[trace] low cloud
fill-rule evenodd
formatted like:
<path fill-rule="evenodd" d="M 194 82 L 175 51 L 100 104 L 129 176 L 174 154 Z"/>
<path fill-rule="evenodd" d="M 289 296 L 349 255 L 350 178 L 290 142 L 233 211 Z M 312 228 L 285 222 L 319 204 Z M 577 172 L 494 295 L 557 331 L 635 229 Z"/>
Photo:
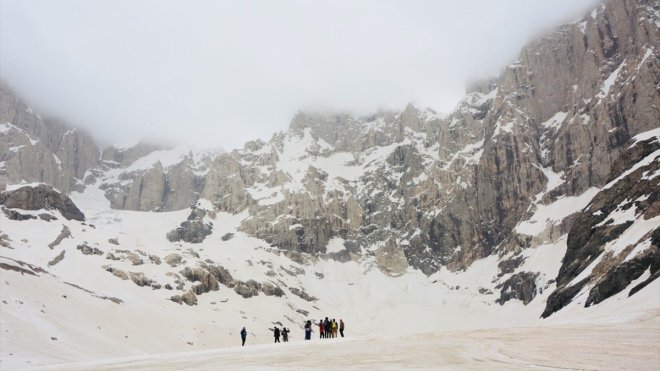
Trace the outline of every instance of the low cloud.
<path fill-rule="evenodd" d="M 362 115 L 380 109 L 402 109 L 408 102 L 446 112 L 452 109 L 463 94 L 466 79 L 498 74 L 502 67 L 512 61 L 526 41 L 551 27 L 581 15 L 594 0 L 427 1 L 191 1 L 41 1 L 3 0 L 0 4 L 0 75 L 37 109 L 86 129 L 104 144 L 132 142 L 144 138 L 203 147 L 237 148 L 249 139 L 268 139 L 274 132 L 286 128 L 297 110 L 351 111 Z"/>

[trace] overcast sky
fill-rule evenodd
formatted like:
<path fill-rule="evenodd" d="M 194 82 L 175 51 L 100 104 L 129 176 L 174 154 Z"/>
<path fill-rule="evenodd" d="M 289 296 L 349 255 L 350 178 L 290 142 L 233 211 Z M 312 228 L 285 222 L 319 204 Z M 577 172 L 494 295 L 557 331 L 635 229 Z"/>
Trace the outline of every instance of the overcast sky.
<path fill-rule="evenodd" d="M 206 147 L 238 148 L 247 140 L 270 137 L 275 132 L 286 128 L 297 110 L 351 111 L 362 115 L 383 108 L 400 110 L 409 102 L 448 113 L 463 95 L 466 79 L 498 74 L 503 66 L 513 61 L 525 42 L 556 25 L 582 15 L 595 0 L 558 0 L 334 1 L 242 1 L 167 1 L 157 0 L 67 1 L 0 0 L 0 76 L 38 111 L 61 117 L 75 126 L 86 128 L 102 144 L 116 143 L 125 144 L 143 138 Z"/>

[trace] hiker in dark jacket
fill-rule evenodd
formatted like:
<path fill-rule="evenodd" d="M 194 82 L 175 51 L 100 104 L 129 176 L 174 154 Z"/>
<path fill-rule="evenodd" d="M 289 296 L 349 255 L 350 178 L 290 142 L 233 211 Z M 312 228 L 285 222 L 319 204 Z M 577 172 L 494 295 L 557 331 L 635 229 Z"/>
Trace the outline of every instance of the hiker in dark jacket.
<path fill-rule="evenodd" d="M 311 320 L 308 320 L 305 325 L 304 327 L 305 331 L 305 340 L 311 340 L 312 325 Z"/>
<path fill-rule="evenodd" d="M 288 342 L 288 333 L 290 332 L 285 326 L 282 330 L 282 334 L 283 342 Z"/>
<path fill-rule="evenodd" d="M 246 340 L 247 334 L 246 328 L 244 327 L 243 327 L 240 333 L 242 341 L 242 346 L 244 346 Z"/>
<path fill-rule="evenodd" d="M 343 319 L 340 319 L 339 328 L 339 330 L 341 337 L 344 337 L 344 325 L 345 327 Z"/>
<path fill-rule="evenodd" d="M 280 343 L 280 330 L 277 326 L 273 328 L 275 329 L 268 329 L 274 332 L 274 342 L 276 343 Z"/>

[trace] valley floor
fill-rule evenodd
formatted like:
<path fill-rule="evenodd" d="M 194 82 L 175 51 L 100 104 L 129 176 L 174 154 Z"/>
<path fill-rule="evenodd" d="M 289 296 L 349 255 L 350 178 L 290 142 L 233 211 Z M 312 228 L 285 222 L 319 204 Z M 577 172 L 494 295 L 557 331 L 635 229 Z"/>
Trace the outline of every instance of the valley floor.
<path fill-rule="evenodd" d="M 270 370 L 313 369 L 334 369 L 389 370 L 410 369 L 530 369 L 627 370 L 651 370 L 660 368 L 660 311 L 655 310 L 642 317 L 625 323 L 575 325 L 441 332 L 417 334 L 394 337 L 365 337 L 304 341 L 267 345 L 250 345 L 248 340 L 247 346 L 201 351 L 171 353 L 64 364 L 42 368 L 53 370 L 119 370 L 123 369 L 144 370 L 185 369 L 204 370 L 227 369 Z"/>

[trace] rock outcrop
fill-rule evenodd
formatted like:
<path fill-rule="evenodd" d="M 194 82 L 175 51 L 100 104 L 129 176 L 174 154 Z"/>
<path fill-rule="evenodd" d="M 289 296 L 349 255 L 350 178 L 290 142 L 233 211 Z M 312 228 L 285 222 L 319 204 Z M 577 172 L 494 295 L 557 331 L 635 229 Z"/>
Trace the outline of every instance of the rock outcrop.
<path fill-rule="evenodd" d="M 69 238 L 73 237 L 69 229 L 66 225 L 63 225 L 60 233 L 56 238 L 55 240 L 48 244 L 48 248 L 52 249 L 56 246 L 58 246 L 65 238 Z"/>
<path fill-rule="evenodd" d="M 13 208 L 25 210 L 39 210 L 43 209 L 50 210 L 57 210 L 67 219 L 72 220 L 85 221 L 84 215 L 77 207 L 69 197 L 55 190 L 51 187 L 47 185 L 39 185 L 34 187 L 28 186 L 22 187 L 13 191 L 7 191 L 0 193 L 0 205 L 4 205 L 8 208 Z"/>
<path fill-rule="evenodd" d="M 68 127 L 58 120 L 43 119 L 21 100 L 13 92 L 5 82 L 0 82 L 0 183 L 13 184 L 24 182 L 32 182 L 47 183 L 65 193 L 75 189 L 80 189 L 87 170 L 98 166 L 99 151 L 93 140 L 82 131 Z"/>
<path fill-rule="evenodd" d="M 169 241 L 174 242 L 182 241 L 192 243 L 202 243 L 206 237 L 212 233 L 213 229 L 213 223 L 210 221 L 205 221 L 204 218 L 208 212 L 202 209 L 198 209 L 193 207 L 193 209 L 187 220 L 181 223 L 179 227 L 168 233 L 167 237 Z"/>
<path fill-rule="evenodd" d="M 585 305 L 596 304 L 623 290 L 646 270 L 651 270 L 650 280 L 655 279 L 657 270 L 660 265 L 660 256 L 657 252 L 657 226 L 660 221 L 660 202 L 655 174 L 660 173 L 660 138 L 654 136 L 650 139 L 629 143 L 628 148 L 613 166 L 610 182 L 592 200 L 588 207 L 577 216 L 569 232 L 567 243 L 568 248 L 557 277 L 557 290 L 550 295 L 543 317 L 546 317 L 568 304 L 585 285 L 590 284 L 592 287 Z M 644 224 L 637 226 L 637 232 L 630 236 L 637 236 L 644 227 L 648 232 L 635 239 L 628 237 L 615 241 L 627 232 L 636 221 Z M 586 277 L 575 283 L 575 279 L 581 275 Z M 614 247 L 605 249 L 614 242 Z"/>
<path fill-rule="evenodd" d="M 518 272 L 496 287 L 500 289 L 500 297 L 495 301 L 501 305 L 512 299 L 516 299 L 522 301 L 525 305 L 532 301 L 538 292 L 537 286 L 535 281 L 539 275 L 538 273 L 526 272 Z"/>

